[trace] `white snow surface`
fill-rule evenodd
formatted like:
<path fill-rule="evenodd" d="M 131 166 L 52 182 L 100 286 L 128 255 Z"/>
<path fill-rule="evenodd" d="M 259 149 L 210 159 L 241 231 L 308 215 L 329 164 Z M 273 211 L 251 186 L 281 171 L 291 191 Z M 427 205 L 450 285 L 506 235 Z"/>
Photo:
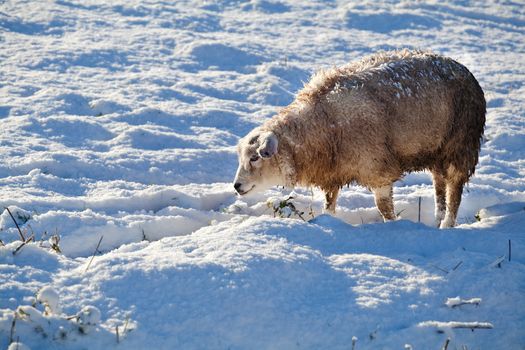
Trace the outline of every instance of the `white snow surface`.
<path fill-rule="evenodd" d="M 8 350 L 29 350 L 31 349 L 24 344 L 20 342 L 12 342 L 7 349 Z"/>
<path fill-rule="evenodd" d="M 438 349 L 450 338 L 449 348 L 490 349 L 521 349 L 525 347 L 525 69 L 525 7 L 517 1 L 303 1 L 293 0 L 157 1 L 0 0 L 0 348 L 46 349 L 351 349 L 418 349 Z M 376 51 L 405 47 L 427 49 L 449 56 L 466 65 L 483 87 L 488 105 L 486 130 L 479 165 L 463 195 L 458 228 L 443 230 L 433 228 L 433 190 L 428 173 L 411 173 L 395 184 L 394 197 L 399 220 L 382 224 L 370 191 L 356 185 L 342 190 L 335 217 L 321 215 L 323 194 L 315 189 L 276 189 L 242 198 L 236 197 L 231 184 L 237 165 L 235 146 L 240 137 L 287 105 L 316 69 L 342 65 Z M 477 306 L 446 307 L 447 300 L 484 300 Z M 24 236 L 35 240 L 22 246 L 16 225 L 4 207 L 9 207 Z M 454 325 L 489 325 L 494 329 L 460 329 Z M 285 200 L 293 206 L 273 207 Z"/>

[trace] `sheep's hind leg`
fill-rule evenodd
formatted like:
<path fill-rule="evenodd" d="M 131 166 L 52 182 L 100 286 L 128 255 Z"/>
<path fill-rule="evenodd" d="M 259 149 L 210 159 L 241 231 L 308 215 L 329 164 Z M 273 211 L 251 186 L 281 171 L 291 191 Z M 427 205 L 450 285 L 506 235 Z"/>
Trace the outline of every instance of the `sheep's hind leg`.
<path fill-rule="evenodd" d="M 467 177 L 460 174 L 456 174 L 447 178 L 446 193 L 446 211 L 444 219 L 441 223 L 440 228 L 448 228 L 452 227 L 456 225 L 456 220 L 459 207 L 460 206 L 463 189 L 463 187 L 467 180 Z"/>
<path fill-rule="evenodd" d="M 393 197 L 393 191 L 392 184 L 376 188 L 373 189 L 375 197 L 375 201 L 376 205 L 379 210 L 385 221 L 395 220 L 396 217 L 394 212 Z"/>
<path fill-rule="evenodd" d="M 433 181 L 435 192 L 435 223 L 436 227 L 440 227 L 441 223 L 445 217 L 446 209 L 446 184 L 445 179 L 442 173 L 434 170 L 432 170 Z"/>
<path fill-rule="evenodd" d="M 327 191 L 325 191 L 325 212 L 327 212 L 333 215 L 335 212 L 336 204 L 339 191 L 339 188 L 338 188 Z"/>

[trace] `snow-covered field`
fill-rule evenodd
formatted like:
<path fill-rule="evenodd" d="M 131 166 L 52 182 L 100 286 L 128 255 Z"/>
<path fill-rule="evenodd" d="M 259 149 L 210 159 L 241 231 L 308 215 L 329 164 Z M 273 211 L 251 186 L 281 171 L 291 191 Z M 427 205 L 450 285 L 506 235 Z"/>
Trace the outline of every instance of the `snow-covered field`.
<path fill-rule="evenodd" d="M 449 338 L 448 349 L 525 349 L 525 6 L 518 1 L 341 1 L 251 0 L 199 1 L 3 0 L 0 8 L 0 349 L 18 341 L 33 349 L 441 349 Z M 478 168 L 464 194 L 457 229 L 433 229 L 433 191 L 428 173 L 410 174 L 396 184 L 394 195 L 399 221 L 382 224 L 370 191 L 354 185 L 344 189 L 339 199 L 336 217 L 322 215 L 322 192 L 297 187 L 290 200 L 305 217 L 279 218 L 272 208 L 288 198 L 291 191 L 277 188 L 245 198 L 236 197 L 231 184 L 237 165 L 236 144 L 239 138 L 293 100 L 295 94 L 316 69 L 345 63 L 376 51 L 405 47 L 428 49 L 453 57 L 471 70 L 484 89 L 488 105 L 487 125 Z M 9 208 L 26 239 L 34 234 L 34 241 L 23 246 L 13 220 L 5 207 Z"/>

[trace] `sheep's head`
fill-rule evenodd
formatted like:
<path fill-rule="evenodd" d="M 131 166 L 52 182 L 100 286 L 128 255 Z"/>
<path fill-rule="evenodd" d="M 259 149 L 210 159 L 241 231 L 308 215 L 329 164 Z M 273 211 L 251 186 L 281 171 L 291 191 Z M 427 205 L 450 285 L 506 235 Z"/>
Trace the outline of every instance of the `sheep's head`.
<path fill-rule="evenodd" d="M 237 172 L 234 182 L 234 188 L 241 196 L 253 190 L 262 190 L 275 185 L 284 184 L 284 177 L 279 167 L 276 157 L 278 150 L 278 140 L 274 133 L 256 128 L 241 140 L 238 145 L 239 166 Z"/>

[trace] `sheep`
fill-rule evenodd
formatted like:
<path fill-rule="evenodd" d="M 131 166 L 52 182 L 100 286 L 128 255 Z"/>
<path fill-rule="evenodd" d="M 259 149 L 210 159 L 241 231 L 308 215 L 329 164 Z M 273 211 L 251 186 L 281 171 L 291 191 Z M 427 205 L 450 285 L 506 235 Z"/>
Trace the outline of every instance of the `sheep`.
<path fill-rule="evenodd" d="M 396 219 L 393 202 L 393 183 L 409 172 L 429 170 L 432 176 L 435 193 L 435 222 L 438 227 L 447 228 L 455 225 L 464 185 L 474 173 L 485 125 L 486 103 L 483 92 L 476 79 L 465 66 L 449 58 L 426 51 L 404 49 L 378 53 L 346 65 L 317 72 L 298 94 L 293 102 L 240 140 L 237 148 L 239 163 L 233 186 L 239 195 L 277 185 L 292 187 L 298 185 L 319 187 L 325 194 L 325 211 L 334 213 L 340 188 L 346 184 L 355 183 L 371 189 L 378 209 L 385 221 Z"/>

